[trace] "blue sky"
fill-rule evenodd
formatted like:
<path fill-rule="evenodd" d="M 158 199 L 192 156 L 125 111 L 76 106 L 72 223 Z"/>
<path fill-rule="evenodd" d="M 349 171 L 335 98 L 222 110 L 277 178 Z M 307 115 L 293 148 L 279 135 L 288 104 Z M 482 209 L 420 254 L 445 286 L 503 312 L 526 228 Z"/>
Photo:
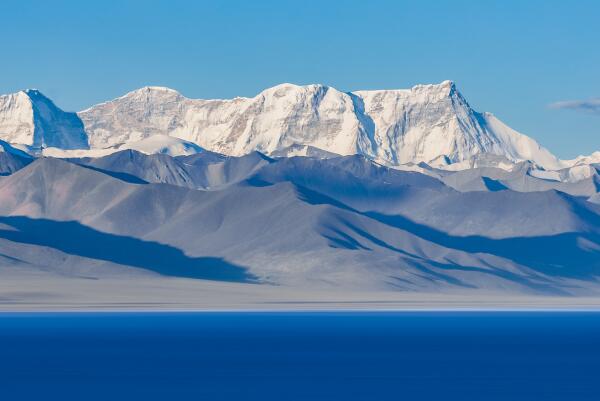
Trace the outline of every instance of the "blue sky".
<path fill-rule="evenodd" d="M 32 87 L 38 88 L 66 110 L 79 110 L 145 85 L 171 86 L 189 97 L 214 98 L 254 95 L 264 88 L 283 82 L 328 84 L 342 90 L 410 87 L 415 84 L 454 80 L 471 105 L 479 111 L 490 111 L 512 127 L 535 138 L 560 157 L 567 158 L 600 150 L 600 105 L 600 58 L 600 2 L 594 1 L 345 1 L 149 1 L 22 1 L 4 2 L 0 16 L 0 94 Z"/>

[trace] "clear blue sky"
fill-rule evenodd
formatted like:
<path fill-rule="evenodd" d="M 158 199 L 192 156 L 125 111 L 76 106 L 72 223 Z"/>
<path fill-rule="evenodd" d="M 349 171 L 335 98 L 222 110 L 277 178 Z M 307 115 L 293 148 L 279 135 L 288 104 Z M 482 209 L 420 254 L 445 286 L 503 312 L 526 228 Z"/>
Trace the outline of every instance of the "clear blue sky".
<path fill-rule="evenodd" d="M 3 2 L 0 15 L 0 94 L 34 86 L 51 97 L 63 109 L 75 111 L 145 85 L 171 86 L 189 97 L 212 98 L 254 95 L 264 88 L 283 82 L 302 83 L 323 83 L 344 90 L 409 87 L 418 83 L 432 83 L 451 78 L 476 110 L 492 112 L 512 127 L 535 138 L 559 156 L 566 158 L 600 149 L 600 110 L 584 106 L 586 99 L 600 98 L 600 1 L 377 1 L 283 1 L 108 1 L 19 1 Z M 566 100 L 583 101 L 563 108 L 550 108 L 549 104 Z"/>

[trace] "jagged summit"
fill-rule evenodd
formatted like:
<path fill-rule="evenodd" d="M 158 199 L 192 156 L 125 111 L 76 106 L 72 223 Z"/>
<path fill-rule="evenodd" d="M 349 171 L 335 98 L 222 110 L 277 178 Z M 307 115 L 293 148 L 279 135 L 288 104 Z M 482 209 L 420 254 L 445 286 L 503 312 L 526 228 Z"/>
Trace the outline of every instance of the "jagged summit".
<path fill-rule="evenodd" d="M 348 92 L 350 93 L 363 92 L 381 92 L 385 91 L 396 92 L 404 92 L 406 93 L 422 91 L 443 91 L 450 92 L 451 89 L 456 89 L 456 83 L 451 80 L 445 80 L 439 83 L 421 84 L 416 84 L 409 88 L 383 89 L 360 89 Z"/>
<path fill-rule="evenodd" d="M 64 149 L 84 149 L 89 147 L 83 124 L 76 113 L 65 112 L 56 106 L 51 100 L 36 89 L 28 89 L 12 94 L 0 96 L 0 139 L 13 144 L 18 144 L 27 146 L 34 150 L 49 147 L 56 147 Z"/>
<path fill-rule="evenodd" d="M 168 87 L 160 86 L 153 86 L 149 85 L 151 86 L 145 86 L 137 90 L 138 91 L 155 91 L 170 92 L 174 92 L 178 93 L 178 91 L 174 89 Z"/>

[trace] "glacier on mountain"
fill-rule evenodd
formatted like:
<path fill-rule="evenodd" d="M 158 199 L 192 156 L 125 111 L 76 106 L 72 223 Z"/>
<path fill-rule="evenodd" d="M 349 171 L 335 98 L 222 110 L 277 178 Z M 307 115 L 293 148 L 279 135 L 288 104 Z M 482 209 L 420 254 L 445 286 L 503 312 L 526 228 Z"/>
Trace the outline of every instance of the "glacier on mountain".
<path fill-rule="evenodd" d="M 513 130 L 489 113 L 479 113 L 473 110 L 451 81 L 433 85 L 418 85 L 410 89 L 343 92 L 328 86 L 282 84 L 265 90 L 251 98 L 218 99 L 214 100 L 188 99 L 173 89 L 158 87 L 144 87 L 77 113 L 65 113 L 37 91 L 31 90 L 0 97 L 0 139 L 54 156 L 98 156 L 122 149 L 138 149 L 145 153 L 166 152 L 172 155 L 192 153 L 200 148 L 227 155 L 238 156 L 258 151 L 268 155 L 332 154 L 343 155 L 360 154 L 381 164 L 396 167 L 426 163 L 434 167 L 456 169 L 473 164 L 472 160 L 483 155 L 498 155 L 512 163 L 529 160 L 542 170 L 558 170 L 576 165 L 598 163 L 598 156 L 583 157 L 570 161 L 561 161 L 532 139 Z M 161 146 L 168 136 L 184 142 Z"/>
<path fill-rule="evenodd" d="M 146 87 L 109 102 L 94 106 L 78 114 L 84 123 L 93 147 L 106 147 L 158 134 L 167 134 L 196 143 L 207 150 L 237 156 L 257 150 L 269 155 L 294 145 L 307 145 L 340 155 L 360 154 L 387 165 L 427 162 L 443 157 L 447 163 L 461 162 L 481 153 L 499 154 L 513 161 L 530 160 L 545 168 L 554 169 L 560 167 L 560 162 L 548 151 L 529 138 L 510 129 L 490 114 L 474 112 L 450 80 L 437 85 L 419 85 L 407 90 L 360 91 L 346 93 L 321 85 L 300 86 L 289 84 L 282 84 L 266 90 L 252 98 L 237 98 L 230 100 L 198 100 L 185 98 L 176 91 L 164 88 Z"/>

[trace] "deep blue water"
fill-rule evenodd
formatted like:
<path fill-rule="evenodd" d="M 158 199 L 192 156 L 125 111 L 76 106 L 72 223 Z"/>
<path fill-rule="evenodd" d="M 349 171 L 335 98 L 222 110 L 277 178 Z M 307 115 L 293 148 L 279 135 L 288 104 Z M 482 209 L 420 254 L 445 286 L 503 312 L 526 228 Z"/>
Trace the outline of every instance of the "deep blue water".
<path fill-rule="evenodd" d="M 412 313 L 48 313 L 0 314 L 0 400 L 279 400 L 478 400 L 600 400 L 600 313 L 510 312 L 416 312 Z"/>

